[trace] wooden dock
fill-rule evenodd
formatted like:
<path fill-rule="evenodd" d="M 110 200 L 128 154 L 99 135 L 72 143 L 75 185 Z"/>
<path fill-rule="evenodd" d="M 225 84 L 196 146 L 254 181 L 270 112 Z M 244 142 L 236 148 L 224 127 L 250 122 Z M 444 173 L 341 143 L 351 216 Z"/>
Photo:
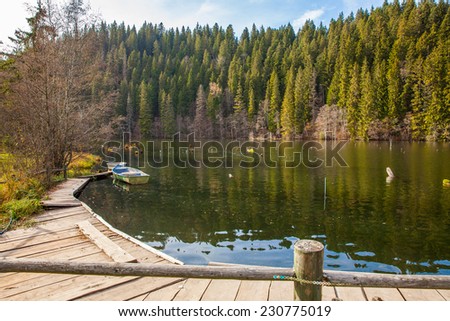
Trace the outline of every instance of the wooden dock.
<path fill-rule="evenodd" d="M 201 279 L 174 277 L 130 277 L 36 273 L 11 273 L 0 273 L 0 300 L 15 300 L 19 301 L 34 300 L 97 300 L 120 300 L 207 301 L 291 301 L 294 296 L 294 285 L 292 281 L 268 281 Z M 52 208 L 35 218 L 36 224 L 33 228 L 10 231 L 0 237 L 0 257 L 7 258 L 41 259 L 58 261 L 65 260 L 72 262 L 129 262 L 168 265 L 178 264 L 176 260 L 169 257 L 112 228 L 81 202 L 72 196 L 89 181 L 86 179 L 71 179 L 61 184 L 58 189 L 52 192 L 48 201 Z M 415 300 L 450 301 L 450 290 L 424 289 L 342 287 L 323 287 L 322 300 L 342 300 L 347 301 L 380 300 L 408 301 Z"/>

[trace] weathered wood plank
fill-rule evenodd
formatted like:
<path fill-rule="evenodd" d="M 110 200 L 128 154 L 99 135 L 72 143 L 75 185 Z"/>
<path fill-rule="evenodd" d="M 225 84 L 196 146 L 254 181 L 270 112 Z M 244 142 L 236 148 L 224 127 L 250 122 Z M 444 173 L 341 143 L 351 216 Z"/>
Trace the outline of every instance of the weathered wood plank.
<path fill-rule="evenodd" d="M 404 299 L 398 289 L 394 288 L 364 288 L 368 301 L 377 301 L 381 300 L 386 301 L 404 301 Z"/>
<path fill-rule="evenodd" d="M 360 287 L 336 287 L 336 291 L 338 295 L 339 299 L 341 299 L 344 301 L 367 301 L 366 296 L 362 288 Z"/>
<path fill-rule="evenodd" d="M 399 288 L 399 290 L 407 302 L 408 301 L 444 301 L 443 297 L 437 290 L 433 289 L 417 289 L 403 288 Z"/>
<path fill-rule="evenodd" d="M 130 299 L 127 301 L 145 301 L 143 300 L 147 297 L 148 293 L 144 294 Z"/>
<path fill-rule="evenodd" d="M 269 291 L 269 301 L 293 301 L 294 299 L 294 282 L 290 281 L 272 281 L 271 284 Z"/>
<path fill-rule="evenodd" d="M 81 231 L 89 238 L 101 249 L 116 262 L 121 262 L 126 263 L 137 262 L 136 258 L 132 256 L 115 243 L 101 233 L 93 226 L 87 221 L 84 221 L 77 224 Z"/>
<path fill-rule="evenodd" d="M 0 237 L 0 245 L 5 245 L 3 244 L 7 243 L 26 240 L 26 239 L 35 237 L 46 236 L 53 235 L 51 234 L 63 233 L 72 229 L 71 227 L 67 227 L 57 230 L 52 230 L 40 228 L 32 228 L 24 230 L 17 230 L 23 232 L 20 234 L 13 235 L 12 233 L 17 231 L 12 231 L 8 232 Z"/>
<path fill-rule="evenodd" d="M 243 280 L 241 283 L 236 299 L 236 301 L 267 301 L 269 296 L 269 290 L 271 285 L 271 281 L 255 281 Z"/>
<path fill-rule="evenodd" d="M 45 201 L 41 201 L 40 204 L 45 208 L 52 208 L 71 207 L 79 207 L 83 205 L 78 201 L 74 200 L 68 200 L 58 199 L 58 201 L 51 201 L 53 200 Z"/>
<path fill-rule="evenodd" d="M 154 291 L 176 283 L 179 284 L 184 279 L 174 278 L 149 278 L 141 277 L 137 279 L 123 284 L 118 285 L 103 291 L 101 291 L 83 296 L 78 298 L 77 300 L 86 301 L 100 301 L 104 300 L 113 301 L 125 301 L 143 295 L 147 296 L 150 291 Z"/>
<path fill-rule="evenodd" d="M 326 286 L 325 285 L 322 289 L 322 301 L 332 301 L 337 299 L 338 297 L 337 295 L 334 287 Z"/>
<path fill-rule="evenodd" d="M 11 297 L 21 300 L 21 295 L 26 297 L 26 293 L 40 289 L 47 288 L 64 281 L 70 280 L 76 278 L 76 276 L 70 275 L 51 275 L 47 274 L 43 275 L 41 274 L 40 276 L 30 275 L 31 277 L 28 281 L 26 278 L 27 274 L 22 277 L 25 279 L 18 283 L 9 286 L 5 288 L 4 287 L 0 288 L 0 299 L 5 299 L 7 300 Z"/>
<path fill-rule="evenodd" d="M 200 301 L 204 293 L 208 287 L 211 281 L 210 279 L 187 279 L 183 284 L 180 290 L 174 298 L 174 301 Z"/>
<path fill-rule="evenodd" d="M 450 301 L 450 290 L 443 290 L 439 289 L 437 290 L 442 297 L 447 301 Z"/>
<path fill-rule="evenodd" d="M 35 222 L 40 223 L 53 222 L 57 220 L 61 220 L 68 221 L 67 218 L 78 219 L 80 222 L 82 219 L 82 217 L 87 217 L 88 213 L 84 212 L 86 211 L 79 211 L 71 213 L 58 214 L 50 215 L 46 215 L 45 217 L 41 217 L 39 216 L 35 218 Z"/>
<path fill-rule="evenodd" d="M 165 259 L 131 242 L 118 235 L 113 236 L 115 237 L 110 237 L 110 239 L 121 247 L 134 257 L 139 258 L 139 262 L 146 263 L 151 263 L 164 262 L 168 264 L 172 263 L 165 260 Z"/>
<path fill-rule="evenodd" d="M 159 289 L 155 291 L 150 292 L 148 295 L 144 300 L 145 301 L 172 301 L 173 299 L 181 289 L 182 287 L 182 281 L 184 280 L 180 280 L 180 281 L 173 284 L 168 285 Z"/>
<path fill-rule="evenodd" d="M 59 233 L 57 233 L 46 235 L 32 236 L 28 238 L 16 241 L 13 241 L 8 243 L 0 244 L 0 253 L 1 253 L 13 250 L 19 250 L 25 248 L 42 244 L 48 244 L 48 243 L 62 240 L 73 237 L 80 236 L 80 232 L 75 230 L 70 230 Z"/>
<path fill-rule="evenodd" d="M 237 280 L 223 280 L 216 279 L 212 280 L 200 301 L 234 301 L 238 292 L 241 281 Z"/>
<path fill-rule="evenodd" d="M 133 277 L 118 278 L 105 276 L 77 276 L 42 288 L 32 289 L 24 293 L 14 296 L 9 297 L 8 300 L 32 300 L 36 301 L 40 300 L 55 301 L 53 300 L 64 301 L 74 300 L 85 295 L 109 288 L 113 286 L 133 280 Z"/>
<path fill-rule="evenodd" d="M 43 254 L 52 252 L 56 249 L 60 249 L 75 245 L 76 244 L 85 244 L 85 239 L 80 236 L 75 236 L 64 239 L 58 241 L 40 244 L 34 246 L 21 249 L 13 249 L 0 253 L 0 258 L 5 257 L 12 257 L 23 258 L 33 254 Z"/>
<path fill-rule="evenodd" d="M 9 288 L 12 286 L 18 286 L 28 281 L 46 277 L 50 274 L 30 273 L 15 273 L 15 274 L 0 278 L 0 290 L 5 288 Z M 102 261 L 106 255 L 98 249 L 97 250 L 101 252 L 87 254 L 83 256 L 77 255 L 80 257 L 68 258 L 82 262 L 91 261 Z M 77 253 L 72 252 L 73 256 Z M 57 277 L 54 274 L 53 277 Z M 66 275 L 69 277 L 71 275 Z"/>

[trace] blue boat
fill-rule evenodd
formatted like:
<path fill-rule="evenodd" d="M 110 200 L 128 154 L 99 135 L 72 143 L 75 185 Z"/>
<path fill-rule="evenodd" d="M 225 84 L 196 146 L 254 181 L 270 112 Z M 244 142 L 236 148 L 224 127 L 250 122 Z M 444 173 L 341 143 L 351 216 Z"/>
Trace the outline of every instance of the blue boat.
<path fill-rule="evenodd" d="M 116 165 L 112 170 L 113 175 L 114 179 L 127 183 L 132 185 L 145 184 L 147 183 L 149 179 L 149 175 L 138 169 L 121 165 Z"/>

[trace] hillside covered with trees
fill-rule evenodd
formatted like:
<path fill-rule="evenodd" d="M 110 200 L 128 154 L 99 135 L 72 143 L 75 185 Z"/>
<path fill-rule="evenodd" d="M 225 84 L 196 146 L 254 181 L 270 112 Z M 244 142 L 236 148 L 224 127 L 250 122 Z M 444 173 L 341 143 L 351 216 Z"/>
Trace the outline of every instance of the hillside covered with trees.
<path fill-rule="evenodd" d="M 341 14 L 326 27 L 309 21 L 297 32 L 289 25 L 277 29 L 252 27 L 246 30 L 237 38 L 231 25 L 224 29 L 218 25 L 166 30 L 163 25 L 144 23 L 139 29 L 115 23 L 108 25 L 103 23 L 97 31 L 98 40 L 102 43 L 103 72 L 92 85 L 94 97 L 100 92 L 117 91 L 116 114 L 123 117 L 122 129 L 131 131 L 143 137 L 167 137 L 178 131 L 185 132 L 196 131 L 197 137 L 246 138 L 251 132 L 255 136 L 322 137 L 324 131 L 331 131 L 338 136 L 362 139 L 409 139 L 448 140 L 450 136 L 450 14 L 448 1 L 420 1 L 408 0 L 401 4 L 397 0 L 370 11 L 360 10 L 346 18 Z"/>
<path fill-rule="evenodd" d="M 276 29 L 253 26 L 237 36 L 232 26 L 198 26 L 194 29 L 167 29 L 161 24 L 144 23 L 140 28 L 116 23 L 86 24 L 69 37 L 56 37 L 60 51 L 72 52 L 70 37 L 77 37 L 81 34 L 90 41 L 89 52 L 84 54 L 96 69 L 91 68 L 90 77 L 83 76 L 83 88 L 78 94 L 102 107 L 102 121 L 109 122 L 108 131 L 111 135 L 119 135 L 124 131 L 132 131 L 134 138 L 169 137 L 177 132 L 187 133 L 196 132 L 196 136 L 202 138 L 322 138 L 332 135 L 338 138 L 369 139 L 404 139 L 445 141 L 450 139 L 450 13 L 448 1 L 421 0 L 418 4 L 413 0 L 393 0 L 369 11 L 361 10 L 347 17 L 341 14 L 326 26 L 308 21 L 298 32 L 289 25 Z M 77 17 L 84 13 L 81 1 L 73 1 L 80 7 Z M 1 63 L 9 69 L 12 59 Z M 36 62 L 45 57 L 35 57 Z"/>

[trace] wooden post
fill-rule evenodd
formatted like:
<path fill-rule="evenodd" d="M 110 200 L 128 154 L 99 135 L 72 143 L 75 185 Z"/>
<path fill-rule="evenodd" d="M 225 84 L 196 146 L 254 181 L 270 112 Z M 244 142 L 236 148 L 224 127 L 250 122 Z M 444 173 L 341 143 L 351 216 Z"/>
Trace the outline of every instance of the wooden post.
<path fill-rule="evenodd" d="M 64 180 L 67 180 L 67 166 L 64 166 L 63 170 L 64 176 Z"/>
<path fill-rule="evenodd" d="M 322 281 L 323 275 L 323 267 L 324 247 L 320 242 L 312 240 L 298 240 L 294 246 L 294 272 L 297 278 L 309 281 Z M 322 285 L 303 284 L 299 282 L 295 282 L 294 289 L 294 300 L 309 301 L 321 301 L 322 293 Z"/>

